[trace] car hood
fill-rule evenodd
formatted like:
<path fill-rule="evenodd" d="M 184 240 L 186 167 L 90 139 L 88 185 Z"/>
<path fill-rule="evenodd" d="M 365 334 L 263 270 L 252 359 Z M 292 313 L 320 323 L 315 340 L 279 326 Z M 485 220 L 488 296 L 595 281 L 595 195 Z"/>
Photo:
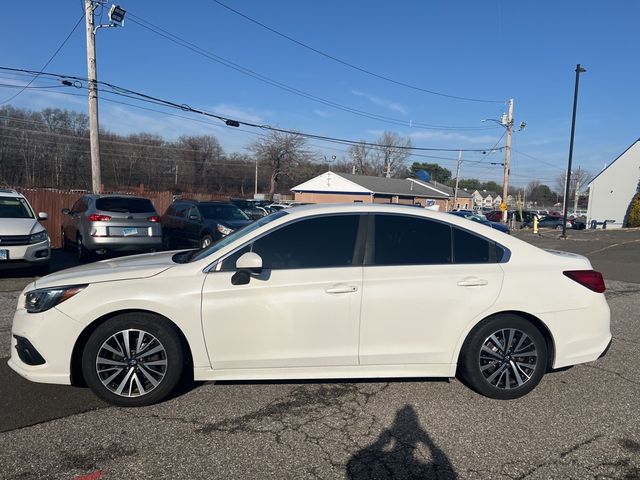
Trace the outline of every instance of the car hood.
<path fill-rule="evenodd" d="M 156 275 L 176 265 L 172 260 L 172 256 L 177 252 L 160 252 L 105 260 L 71 268 L 46 276 L 36 280 L 36 288 L 42 288 L 65 285 L 94 283 L 145 278 Z"/>
<path fill-rule="evenodd" d="M 0 221 L 0 235 L 27 235 L 39 232 L 46 229 L 36 220 L 32 218 L 2 218 Z"/>

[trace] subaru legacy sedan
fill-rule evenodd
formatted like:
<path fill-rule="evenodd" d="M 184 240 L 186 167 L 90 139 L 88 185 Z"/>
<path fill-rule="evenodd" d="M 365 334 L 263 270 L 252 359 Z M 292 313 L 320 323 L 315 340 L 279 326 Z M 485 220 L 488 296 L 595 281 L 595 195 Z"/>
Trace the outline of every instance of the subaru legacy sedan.
<path fill-rule="evenodd" d="M 13 322 L 11 368 L 31 381 L 62 384 L 87 384 L 100 398 L 119 406 L 139 406 L 161 401 L 175 388 L 186 368 L 196 380 L 381 378 L 385 377 L 459 377 L 477 392 L 496 399 L 513 399 L 532 391 L 548 369 L 594 361 L 605 353 L 611 341 L 610 318 L 602 275 L 594 271 L 586 257 L 557 251 L 545 251 L 483 225 L 447 214 L 397 205 L 353 204 L 304 206 L 285 209 L 261 219 L 203 249 L 155 253 L 101 261 L 48 275 L 27 286 L 21 294 Z"/>

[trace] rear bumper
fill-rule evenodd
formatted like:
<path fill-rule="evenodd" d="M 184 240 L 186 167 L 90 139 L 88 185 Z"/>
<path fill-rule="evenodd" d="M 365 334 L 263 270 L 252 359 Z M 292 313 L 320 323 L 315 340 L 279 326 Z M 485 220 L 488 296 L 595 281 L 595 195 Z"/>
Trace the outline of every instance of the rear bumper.
<path fill-rule="evenodd" d="M 106 249 L 110 251 L 132 251 L 161 248 L 162 244 L 162 236 L 147 236 L 145 237 L 89 237 L 85 242 L 85 248 L 92 250 Z"/>

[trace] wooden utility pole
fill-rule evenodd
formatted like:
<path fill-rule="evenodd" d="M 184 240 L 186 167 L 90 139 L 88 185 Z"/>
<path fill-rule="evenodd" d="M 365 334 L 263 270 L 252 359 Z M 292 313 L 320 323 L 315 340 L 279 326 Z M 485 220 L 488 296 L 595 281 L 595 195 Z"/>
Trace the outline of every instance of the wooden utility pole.
<path fill-rule="evenodd" d="M 512 98 L 509 101 L 508 113 L 505 121 L 502 122 L 506 129 L 506 140 L 505 159 L 504 170 L 503 189 L 502 202 L 506 205 L 507 201 L 510 170 L 511 142 L 513 123 L 513 114 L 514 102 Z M 503 209 L 502 216 L 502 222 L 506 223 L 508 214 L 507 209 Z"/>
<path fill-rule="evenodd" d="M 458 208 L 457 207 L 457 200 L 458 196 L 459 180 L 460 169 L 462 158 L 462 152 L 463 151 L 459 150 L 457 165 L 456 172 L 456 179 L 454 193 L 453 205 L 452 209 Z"/>
<path fill-rule="evenodd" d="M 93 0 L 85 0 L 86 35 L 87 43 L 88 90 L 89 106 L 90 149 L 91 159 L 92 185 L 93 193 L 100 193 L 101 189 L 101 176 L 100 163 L 99 140 L 98 105 L 95 42 L 95 36 L 94 15 Z"/>
<path fill-rule="evenodd" d="M 574 207 L 573 211 L 574 213 L 575 216 L 578 209 L 579 195 L 580 182 L 578 179 L 576 182 L 575 192 Z"/>

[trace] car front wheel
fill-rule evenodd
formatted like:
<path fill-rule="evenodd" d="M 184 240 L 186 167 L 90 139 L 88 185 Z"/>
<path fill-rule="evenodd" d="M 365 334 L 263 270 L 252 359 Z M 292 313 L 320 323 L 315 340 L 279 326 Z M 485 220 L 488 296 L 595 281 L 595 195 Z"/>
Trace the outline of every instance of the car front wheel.
<path fill-rule="evenodd" d="M 86 383 L 97 396 L 109 403 L 119 406 L 129 407 L 151 405 L 164 399 L 172 392 L 180 380 L 184 366 L 184 350 L 174 326 L 164 318 L 143 312 L 122 314 L 110 319 L 98 327 L 89 338 L 83 352 L 82 361 L 82 369 Z"/>
<path fill-rule="evenodd" d="M 213 239 L 212 236 L 207 234 L 201 239 L 201 248 L 204 249 L 211 245 L 213 243 Z"/>
<path fill-rule="evenodd" d="M 527 394 L 539 383 L 547 368 L 547 348 L 545 339 L 538 329 L 529 321 L 514 315 L 500 315 L 484 320 L 468 336 L 461 353 L 461 376 L 474 390 L 488 397 L 502 400 L 518 398 Z"/>

